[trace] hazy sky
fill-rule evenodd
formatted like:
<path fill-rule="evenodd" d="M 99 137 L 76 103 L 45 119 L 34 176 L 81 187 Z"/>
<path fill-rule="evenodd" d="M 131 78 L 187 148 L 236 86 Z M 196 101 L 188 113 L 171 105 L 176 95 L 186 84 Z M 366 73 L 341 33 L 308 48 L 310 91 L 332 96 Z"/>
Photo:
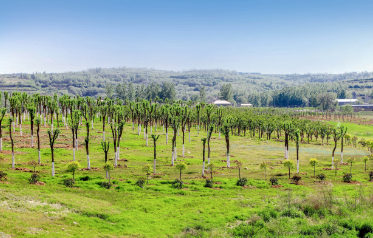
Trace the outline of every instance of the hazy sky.
<path fill-rule="evenodd" d="M 206 69 L 220 68 L 248 72 L 275 73 L 340 73 L 354 71 L 373 71 L 373 1 L 348 0 L 328 1 L 307 0 L 241 1 L 178 0 L 162 1 L 158 0 L 144 1 L 140 0 L 128 1 L 103 0 L 99 1 L 69 0 L 58 1 L 50 0 L 0 0 L 0 73 L 35 72 L 55 72 L 76 71 L 96 67 L 144 67 L 169 70 Z"/>

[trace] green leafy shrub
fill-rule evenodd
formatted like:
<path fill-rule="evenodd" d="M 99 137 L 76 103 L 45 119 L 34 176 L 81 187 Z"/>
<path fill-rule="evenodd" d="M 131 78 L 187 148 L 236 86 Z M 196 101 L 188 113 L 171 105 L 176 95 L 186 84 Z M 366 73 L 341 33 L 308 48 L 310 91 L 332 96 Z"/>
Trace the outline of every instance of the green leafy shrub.
<path fill-rule="evenodd" d="M 212 188 L 213 186 L 213 181 L 209 179 L 207 179 L 205 184 L 204 187 L 207 187 Z"/>
<path fill-rule="evenodd" d="M 177 179 L 176 179 L 172 182 L 172 186 L 175 188 L 181 189 L 183 185 L 183 182 L 181 180 Z"/>
<path fill-rule="evenodd" d="M 34 175 L 33 173 L 29 179 L 29 183 L 31 184 L 35 184 L 39 181 L 37 180 L 41 177 L 39 175 L 34 173 Z"/>
<path fill-rule="evenodd" d="M 292 177 L 292 181 L 297 185 L 298 185 L 300 180 L 301 180 L 301 176 L 297 175 L 295 175 Z"/>
<path fill-rule="evenodd" d="M 373 233 L 373 225 L 368 223 L 364 223 L 360 228 L 358 228 L 359 233 L 358 237 L 372 237 L 367 235 L 370 233 Z"/>
<path fill-rule="evenodd" d="M 264 221 L 267 222 L 272 218 L 276 219 L 278 216 L 279 215 L 277 211 L 272 208 L 269 208 L 259 212 L 258 215 L 263 218 Z"/>
<path fill-rule="evenodd" d="M 80 177 L 79 180 L 82 181 L 88 181 L 92 179 L 87 175 L 87 176 Z"/>
<path fill-rule="evenodd" d="M 277 178 L 273 177 L 269 179 L 271 180 L 270 181 L 271 185 L 278 185 L 279 183 Z"/>
<path fill-rule="evenodd" d="M 322 180 L 320 181 L 324 181 L 326 178 L 326 177 L 324 173 L 322 173 L 318 175 L 317 174 L 316 178 Z"/>
<path fill-rule="evenodd" d="M 282 211 L 280 214 L 281 217 L 300 218 L 303 218 L 304 216 L 303 212 L 297 210 L 293 208 L 290 209 L 287 209 Z"/>
<path fill-rule="evenodd" d="M 242 178 L 238 180 L 236 184 L 238 186 L 243 186 L 247 185 L 248 180 L 246 179 L 248 178 Z"/>
<path fill-rule="evenodd" d="M 108 189 L 110 189 L 112 185 L 110 182 L 104 182 L 106 181 L 102 182 L 97 183 L 102 187 Z"/>
<path fill-rule="evenodd" d="M 140 180 L 139 178 L 135 184 L 136 185 L 142 188 L 144 187 L 145 181 L 145 180 L 141 178 Z"/>
<path fill-rule="evenodd" d="M 350 173 L 345 173 L 347 174 L 343 175 L 343 181 L 348 183 L 351 182 L 352 178 L 352 174 Z"/>
<path fill-rule="evenodd" d="M 2 171 L 0 171 L 0 181 L 4 180 L 2 179 L 6 180 L 7 178 L 6 177 L 7 175 L 8 174 Z"/>
<path fill-rule="evenodd" d="M 369 180 L 372 181 L 373 181 L 373 171 L 370 171 L 369 174 Z"/>
<path fill-rule="evenodd" d="M 65 186 L 69 187 L 73 187 L 74 183 L 75 185 L 75 180 L 72 178 L 68 178 L 70 179 L 65 179 L 63 182 Z"/>

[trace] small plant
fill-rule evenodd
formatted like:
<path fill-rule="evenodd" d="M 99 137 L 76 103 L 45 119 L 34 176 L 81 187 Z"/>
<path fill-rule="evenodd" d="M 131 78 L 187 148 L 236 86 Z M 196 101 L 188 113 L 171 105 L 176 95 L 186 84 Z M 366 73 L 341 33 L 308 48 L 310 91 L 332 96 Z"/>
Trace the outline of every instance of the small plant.
<path fill-rule="evenodd" d="M 183 185 L 183 182 L 181 180 L 177 179 L 176 179 L 172 182 L 172 186 L 175 188 L 181 189 Z"/>
<path fill-rule="evenodd" d="M 343 181 L 349 183 L 350 183 L 352 179 L 352 174 L 350 173 L 346 173 L 343 177 Z"/>
<path fill-rule="evenodd" d="M 180 171 L 180 182 L 182 180 L 181 175 L 182 175 L 182 171 L 185 170 L 187 170 L 187 165 L 184 163 L 180 163 L 176 165 L 176 169 Z"/>
<path fill-rule="evenodd" d="M 75 179 L 75 172 L 80 166 L 80 164 L 78 162 L 74 161 L 70 162 L 68 165 L 67 172 L 72 172 L 73 176 L 73 179 Z"/>
<path fill-rule="evenodd" d="M 105 163 L 103 167 L 106 172 L 106 178 L 110 181 L 107 183 L 109 183 L 111 187 L 110 178 L 110 170 L 113 170 L 114 168 L 114 166 L 108 162 L 106 163 Z"/>
<path fill-rule="evenodd" d="M 369 177 L 370 181 L 373 181 L 373 171 L 370 171 L 369 173 Z"/>
<path fill-rule="evenodd" d="M 368 160 L 369 162 L 369 157 L 367 156 L 366 155 L 363 159 L 363 160 L 365 164 L 365 173 L 367 169 L 367 165 L 366 167 Z"/>
<path fill-rule="evenodd" d="M 315 176 L 315 168 L 318 163 L 318 160 L 315 158 L 311 158 L 310 161 L 310 165 L 314 167 L 314 178 Z"/>
<path fill-rule="evenodd" d="M 136 180 L 138 181 L 134 184 L 142 188 L 144 187 L 145 181 L 145 180 L 141 178 L 142 179 Z"/>
<path fill-rule="evenodd" d="M 0 153 L 0 161 L 2 161 L 6 158 L 5 157 L 3 153 Z"/>
<path fill-rule="evenodd" d="M 109 189 L 111 188 L 112 184 L 109 182 L 100 182 L 99 185 L 104 188 Z"/>
<path fill-rule="evenodd" d="M 292 177 L 292 181 L 297 185 L 298 185 L 300 180 L 301 180 L 301 176 L 297 175 L 295 175 Z"/>
<path fill-rule="evenodd" d="M 214 188 L 213 187 L 213 180 L 207 179 L 205 184 L 204 187 Z"/>
<path fill-rule="evenodd" d="M 151 172 L 151 168 L 152 169 L 150 165 L 148 164 L 146 164 L 142 169 L 143 172 L 146 173 L 147 181 L 147 185 L 148 183 L 148 177 Z"/>
<path fill-rule="evenodd" d="M 355 160 L 355 158 L 350 158 L 346 161 L 351 164 L 350 171 L 351 176 L 352 174 L 352 167 L 353 163 L 357 162 Z"/>
<path fill-rule="evenodd" d="M 215 164 L 214 163 L 210 163 L 209 165 L 208 163 L 208 168 L 210 169 L 211 179 L 212 182 L 213 180 L 213 169 L 215 168 Z"/>
<path fill-rule="evenodd" d="M 236 184 L 238 186 L 245 186 L 246 185 L 248 181 L 247 178 L 242 178 L 238 180 Z"/>
<path fill-rule="evenodd" d="M 7 175 L 8 174 L 2 171 L 0 171 L 0 181 L 4 180 L 2 179 L 7 180 L 7 176 L 6 178 Z"/>
<path fill-rule="evenodd" d="M 37 174 L 35 172 L 34 175 L 33 173 L 29 179 L 29 183 L 31 184 L 35 184 L 39 181 L 37 180 L 41 177 Z"/>
<path fill-rule="evenodd" d="M 315 178 L 322 180 L 320 181 L 324 181 L 326 179 L 326 175 L 323 173 L 322 173 L 316 176 L 318 177 Z"/>
<path fill-rule="evenodd" d="M 278 185 L 279 183 L 277 178 L 273 177 L 269 179 L 271 180 L 270 181 L 271 185 Z"/>
<path fill-rule="evenodd" d="M 260 165 L 260 169 L 264 169 L 265 173 L 265 181 L 266 179 L 266 170 L 268 166 L 268 163 L 264 162 L 263 161 Z"/>
<path fill-rule="evenodd" d="M 32 168 L 33 166 L 34 172 L 35 174 L 35 169 L 38 165 L 39 166 L 38 162 L 34 160 L 33 160 L 29 162 L 28 161 L 28 166 L 29 164 Z"/>
<path fill-rule="evenodd" d="M 67 179 L 66 178 L 63 182 L 65 186 L 69 187 L 73 187 L 73 186 L 75 183 L 75 179 L 71 178 Z"/>
<path fill-rule="evenodd" d="M 290 171 L 291 173 L 291 168 L 294 168 L 294 162 L 290 160 L 285 160 L 287 161 L 283 162 L 284 167 L 288 168 L 289 172 L 289 180 L 290 178 L 290 173 L 291 175 Z"/>
<path fill-rule="evenodd" d="M 87 175 L 87 176 L 80 177 L 79 180 L 82 181 L 88 181 L 92 179 Z"/>

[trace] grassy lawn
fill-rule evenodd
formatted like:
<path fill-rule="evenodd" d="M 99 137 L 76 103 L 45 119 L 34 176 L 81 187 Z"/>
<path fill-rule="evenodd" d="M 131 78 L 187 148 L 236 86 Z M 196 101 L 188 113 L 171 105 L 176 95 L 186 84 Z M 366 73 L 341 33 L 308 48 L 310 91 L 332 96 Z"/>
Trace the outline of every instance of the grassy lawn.
<path fill-rule="evenodd" d="M 335 170 L 322 170 L 331 166 L 332 141 L 324 145 L 314 139 L 310 144 L 302 143 L 300 147 L 300 159 L 301 185 L 291 184 L 286 169 L 282 164 L 284 152 L 284 143 L 275 140 L 269 141 L 248 136 L 231 136 L 231 168 L 226 168 L 225 155 L 225 140 L 216 133 L 212 134 L 211 151 L 211 160 L 217 167 L 213 173 L 215 185 L 213 189 L 204 187 L 206 178 L 201 178 L 202 162 L 202 139 L 207 132 L 192 130 L 190 144 L 186 133 L 185 157 L 182 157 L 182 132 L 177 139 L 177 163 L 183 161 L 189 166 L 183 173 L 184 189 L 174 189 L 170 183 L 179 177 L 179 172 L 171 165 L 171 144 L 172 130 L 170 128 L 168 146 L 161 126 L 156 133 L 153 127 L 153 133 L 162 135 L 157 142 L 157 174 L 149 176 L 149 184 L 142 188 L 135 185 L 137 180 L 146 176 L 141 169 L 146 164 L 153 164 L 153 143 L 149 135 L 149 147 L 145 146 L 144 134 L 137 135 L 137 127 L 134 132 L 130 123 L 125 126 L 120 146 L 120 158 L 128 161 L 119 161 L 120 166 L 111 171 L 111 180 L 115 185 L 109 189 L 102 188 L 98 183 L 105 181 L 104 156 L 100 143 L 102 139 L 102 123 L 96 120 L 90 141 L 91 167 L 99 169 L 90 171 L 82 170 L 87 164 L 84 142 L 85 126 L 81 127 L 79 134 L 79 149 L 76 155 L 81 168 L 75 175 L 76 182 L 73 188 L 63 186 L 63 179 L 72 178 L 72 173 L 66 172 L 68 162 L 72 161 L 73 156 L 71 131 L 61 126 L 62 132 L 57 142 L 55 154 L 56 166 L 56 177 L 51 177 L 51 157 L 46 130 L 42 125 L 41 138 L 42 148 L 41 153 L 43 166 L 36 168 L 44 185 L 31 185 L 27 182 L 32 173 L 11 169 L 11 159 L 9 134 L 5 134 L 3 140 L 4 160 L 0 162 L 0 171 L 6 171 L 8 180 L 0 184 L 0 232 L 20 237 L 167 237 L 191 236 L 222 237 L 233 236 L 232 229 L 242 222 L 251 219 L 266 208 L 285 205 L 290 195 L 294 201 L 317 194 L 322 198 L 326 188 L 333 187 L 333 196 L 339 199 L 352 199 L 363 192 L 368 195 L 373 189 L 361 158 L 369 154 L 368 150 L 345 146 L 344 153 L 345 161 L 350 157 L 355 157 L 357 161 L 352 168 L 353 179 L 356 183 L 342 183 L 342 175 L 350 172 L 350 165 L 340 165 L 336 175 Z M 37 148 L 30 148 L 30 134 L 29 121 L 23 123 L 23 134 L 21 138 L 18 127 L 15 134 L 16 167 L 33 169 L 26 163 L 38 159 Z M 310 217 L 303 221 L 288 218 L 271 223 L 279 236 L 285 235 L 297 237 L 298 233 L 294 226 L 307 226 L 307 224 L 322 224 L 322 220 Z M 371 127 L 346 123 L 349 134 L 367 138 Z M 313 168 L 309 164 L 309 158 L 316 158 L 320 161 L 316 168 L 316 175 L 323 172 L 326 176 L 326 185 L 322 185 L 313 176 Z M 242 161 L 243 167 L 240 176 L 248 178 L 248 186 L 244 187 L 236 186 L 238 171 L 234 160 Z M 267 180 L 264 179 L 264 170 L 259 169 L 259 164 L 264 161 L 272 163 L 267 170 Z M 272 188 L 268 179 L 274 175 L 282 187 Z M 290 157 L 295 159 L 295 144 L 290 141 Z M 112 141 L 110 128 L 106 125 L 106 139 Z M 340 160 L 340 142 L 336 151 L 336 160 Z M 111 144 L 109 157 L 113 163 L 114 152 Z M 88 175 L 91 179 L 85 182 L 79 179 Z M 364 212 L 359 212 L 360 219 L 368 215 Z M 367 172 L 373 165 L 370 160 Z M 9 130 L 5 127 L 3 133 Z"/>

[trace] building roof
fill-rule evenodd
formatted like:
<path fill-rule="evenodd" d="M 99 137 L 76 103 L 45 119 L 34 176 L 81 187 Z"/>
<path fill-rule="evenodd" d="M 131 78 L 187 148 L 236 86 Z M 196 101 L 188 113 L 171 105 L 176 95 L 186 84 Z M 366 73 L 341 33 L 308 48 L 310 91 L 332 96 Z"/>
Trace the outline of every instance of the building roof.
<path fill-rule="evenodd" d="M 337 102 L 356 102 L 359 100 L 355 99 L 336 99 Z"/>
<path fill-rule="evenodd" d="M 218 105 L 231 105 L 231 103 L 227 101 L 223 100 L 217 100 L 213 102 L 213 104 Z"/>
<path fill-rule="evenodd" d="M 241 106 L 244 105 L 253 105 L 251 104 L 240 104 Z"/>

